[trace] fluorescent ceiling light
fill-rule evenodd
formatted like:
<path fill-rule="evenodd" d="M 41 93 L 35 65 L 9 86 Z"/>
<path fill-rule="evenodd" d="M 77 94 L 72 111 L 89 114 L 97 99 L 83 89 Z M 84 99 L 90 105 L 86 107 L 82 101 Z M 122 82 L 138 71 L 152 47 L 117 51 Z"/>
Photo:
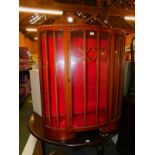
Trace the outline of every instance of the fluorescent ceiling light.
<path fill-rule="evenodd" d="M 126 20 L 130 20 L 135 21 L 135 17 L 133 16 L 125 16 L 124 19 Z"/>
<path fill-rule="evenodd" d="M 49 10 L 45 9 L 33 8 L 23 7 L 19 7 L 19 11 L 22 12 L 35 13 L 49 14 L 62 15 L 63 13 L 63 11 L 57 10 Z"/>
<path fill-rule="evenodd" d="M 38 21 L 44 17 L 43 15 L 38 15 L 34 17 L 35 18 L 30 19 L 29 23 L 30 21 L 30 24 L 34 24 L 38 22 Z"/>
<path fill-rule="evenodd" d="M 37 29 L 35 28 L 26 28 L 26 31 L 31 32 L 37 32 Z"/>

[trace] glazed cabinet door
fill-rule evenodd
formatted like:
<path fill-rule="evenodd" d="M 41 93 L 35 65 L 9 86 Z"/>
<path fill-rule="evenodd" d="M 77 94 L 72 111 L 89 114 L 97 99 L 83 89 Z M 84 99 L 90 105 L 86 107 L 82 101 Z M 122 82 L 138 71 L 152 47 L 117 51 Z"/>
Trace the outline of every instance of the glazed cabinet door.
<path fill-rule="evenodd" d="M 124 39 L 124 35 L 120 33 L 116 32 L 115 34 L 114 32 L 114 54 L 113 71 L 113 88 L 112 105 L 112 113 L 111 118 L 114 120 L 119 119 L 120 115 L 121 106 L 122 92 L 122 75 L 123 67 L 123 63 L 124 47 L 125 49 L 124 45 L 125 43 Z"/>
<path fill-rule="evenodd" d="M 86 110 L 84 105 L 85 103 L 85 49 L 84 34 L 84 30 L 73 30 L 69 31 L 70 36 L 69 49 L 69 58 L 70 70 L 71 86 L 72 102 L 73 120 L 73 126 L 76 127 L 84 126 L 85 122 L 84 123 L 84 118 L 86 114 Z"/>
<path fill-rule="evenodd" d="M 69 70 L 70 68 L 69 76 L 71 80 L 71 87 L 70 91 L 71 91 L 73 119 L 73 126 L 76 128 L 86 126 L 84 127 L 102 124 L 106 123 L 107 119 L 108 93 L 108 82 L 109 70 L 108 72 L 109 66 L 109 54 L 110 50 L 109 46 L 110 42 L 110 35 L 108 32 L 90 29 L 86 30 L 80 29 L 78 30 L 69 30 L 70 37 L 69 46 L 68 44 L 69 52 Z"/>
<path fill-rule="evenodd" d="M 42 91 L 42 100 L 44 104 L 41 105 L 43 105 L 44 119 L 45 123 L 47 126 L 51 126 L 55 128 L 65 128 L 66 126 L 66 106 L 65 89 L 66 85 L 65 78 L 66 71 L 65 70 L 65 66 L 66 60 L 65 62 L 64 39 L 64 31 L 62 30 L 51 30 L 53 31 L 48 31 L 41 33 L 40 45 L 41 51 L 40 55 L 41 55 L 40 61 L 41 65 L 41 78 L 43 89 L 41 89 Z"/>

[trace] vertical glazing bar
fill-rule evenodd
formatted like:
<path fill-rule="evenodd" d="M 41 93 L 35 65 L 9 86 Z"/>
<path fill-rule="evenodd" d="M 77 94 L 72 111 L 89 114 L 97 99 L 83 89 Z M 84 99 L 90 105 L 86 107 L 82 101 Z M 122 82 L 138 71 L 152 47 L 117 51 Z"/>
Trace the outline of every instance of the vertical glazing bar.
<path fill-rule="evenodd" d="M 120 35 L 119 33 L 118 44 L 118 48 L 117 49 L 118 53 L 118 57 L 117 64 L 118 62 L 117 67 L 117 72 L 116 77 L 117 75 L 117 80 L 116 89 L 117 87 L 116 92 L 116 103 L 115 107 L 116 105 L 115 114 L 115 118 L 113 119 L 115 119 L 119 116 L 117 115 L 118 113 L 119 99 L 119 93 L 120 89 L 119 91 L 120 87 L 120 76 L 121 78 L 120 71 L 120 58 L 121 54 L 120 49 Z"/>
<path fill-rule="evenodd" d="M 87 77 L 86 72 L 86 29 L 84 32 L 84 59 L 85 57 L 84 62 L 84 123 L 86 126 L 86 106 L 87 102 L 86 89 L 86 75 Z"/>
<path fill-rule="evenodd" d="M 49 81 L 49 64 L 48 59 L 49 61 L 48 50 L 47 36 L 47 30 L 45 33 L 45 46 L 46 60 L 46 67 L 45 65 L 46 69 L 47 85 L 47 99 L 48 107 L 48 111 L 49 117 L 48 115 L 49 119 L 49 123 L 51 124 L 51 120 L 50 107 L 50 95 L 49 90 L 50 92 L 49 86 L 50 82 Z"/>
<path fill-rule="evenodd" d="M 64 52 L 65 68 L 65 95 L 66 111 L 66 118 L 67 122 L 66 126 L 67 125 L 66 127 L 69 129 L 71 128 L 72 124 L 72 100 L 71 87 L 72 89 L 71 82 L 72 84 L 71 79 L 71 65 L 70 61 L 71 61 L 70 53 L 69 49 L 70 45 L 68 45 L 68 43 L 71 44 L 70 38 L 70 34 L 68 33 L 70 33 L 69 29 L 65 29 L 64 34 L 64 38 L 67 38 L 64 41 Z M 69 40 L 67 39 L 68 37 L 69 39 Z"/>
<path fill-rule="evenodd" d="M 73 107 L 72 92 L 73 94 L 72 89 L 72 83 L 73 85 L 72 77 L 72 73 L 71 58 L 71 32 L 70 34 L 71 30 L 70 32 L 69 29 L 67 29 L 68 31 L 67 32 L 68 36 L 67 36 L 69 39 L 69 46 L 67 43 L 68 47 L 67 45 L 68 55 L 68 60 L 67 61 L 69 66 L 68 67 L 69 72 L 68 79 L 69 84 L 68 85 L 69 91 L 68 89 L 69 93 L 68 91 L 69 95 L 69 104 L 70 108 L 69 115 L 70 113 L 69 118 L 69 123 L 70 121 L 69 128 L 71 126 L 72 128 L 73 122 Z"/>
<path fill-rule="evenodd" d="M 55 89 L 56 103 L 56 117 L 57 127 L 59 127 L 59 112 L 58 107 L 59 109 L 58 104 L 58 99 L 57 86 L 57 79 L 56 66 L 56 62 L 57 64 L 56 59 L 56 38 L 55 31 L 53 31 L 53 35 L 54 47 L 54 63 L 55 67 L 54 65 L 55 70 L 55 74 L 54 72 L 55 78 Z"/>
<path fill-rule="evenodd" d="M 106 82 L 106 86 L 107 94 L 106 99 L 107 97 L 106 104 L 106 116 L 105 114 L 106 118 L 106 122 L 108 122 L 109 118 L 108 115 L 109 117 L 109 107 L 110 103 L 109 105 L 110 98 L 109 97 L 110 83 L 111 83 L 110 78 L 110 64 L 111 54 L 110 56 L 111 52 L 111 46 L 110 46 L 112 41 L 111 40 L 112 37 L 110 32 L 108 32 L 108 49 L 107 53 L 108 51 L 107 55 L 106 64 L 106 68 L 107 72 L 105 73 L 107 73 Z"/>
<path fill-rule="evenodd" d="M 122 43 L 121 42 L 122 46 L 120 53 L 121 51 L 121 59 L 120 57 L 121 67 L 120 65 L 121 69 L 120 67 L 121 71 L 120 76 L 121 76 L 120 80 L 120 84 L 119 99 L 119 106 L 118 113 L 118 117 L 120 117 L 121 113 L 122 98 L 123 91 L 122 86 L 123 88 L 123 73 L 124 67 L 123 69 L 124 64 L 123 66 L 124 59 L 123 61 L 124 57 L 125 43 L 125 38 L 123 33 L 122 38 L 123 36 Z"/>
<path fill-rule="evenodd" d="M 67 54 L 68 69 L 69 73 L 67 78 L 68 82 L 68 99 L 69 113 L 69 119 L 68 117 L 69 125 L 68 123 L 69 128 L 72 127 L 73 111 L 72 112 L 73 107 L 72 103 L 73 105 L 72 98 L 72 76 L 71 72 L 72 74 L 71 61 L 71 50 L 70 52 L 71 44 L 71 39 L 70 35 L 71 37 L 70 32 L 67 28 L 67 30 L 66 34 L 68 34 L 67 38 L 69 38 L 69 46 L 67 43 L 67 47 L 68 55 Z"/>
<path fill-rule="evenodd" d="M 96 75 L 97 73 L 96 78 L 97 82 L 96 80 L 97 84 L 96 82 L 96 125 L 98 122 L 98 114 L 99 108 L 98 104 L 100 103 L 98 103 L 99 101 L 98 97 L 99 99 L 99 90 L 98 92 L 99 88 L 99 55 L 100 57 L 99 48 L 99 40 L 100 42 L 99 35 L 99 31 L 98 29 L 97 36 L 97 52 L 96 67 Z"/>
<path fill-rule="evenodd" d="M 114 32 L 112 32 L 111 35 L 111 41 L 110 39 L 111 44 L 109 45 L 111 45 L 110 56 L 110 66 L 109 81 L 109 108 L 108 106 L 109 111 L 108 114 L 109 112 L 108 118 L 109 122 L 112 118 L 112 113 L 113 99 L 113 79 L 114 65 Z"/>
<path fill-rule="evenodd" d="M 38 39 L 39 37 L 38 42 L 39 55 L 38 59 L 39 57 L 39 77 L 40 81 L 39 79 L 40 83 L 40 88 L 41 96 L 41 100 L 42 114 L 43 120 L 45 123 L 45 109 L 43 105 L 44 101 L 43 86 L 44 88 L 43 83 L 43 73 L 42 68 L 43 70 L 42 66 L 43 68 L 42 55 L 42 49 L 41 44 L 42 46 L 41 41 L 42 37 L 41 39 L 42 36 L 40 32 L 38 35 L 39 36 Z"/>
<path fill-rule="evenodd" d="M 118 73 L 119 75 L 119 53 L 120 55 L 119 46 L 119 36 L 118 32 L 114 32 L 114 68 L 113 73 L 114 71 L 113 75 L 114 73 L 113 80 L 114 84 L 113 85 L 113 99 L 112 114 L 112 119 L 115 120 L 117 119 L 116 114 L 117 116 L 117 112 L 118 96 L 119 77 Z"/>

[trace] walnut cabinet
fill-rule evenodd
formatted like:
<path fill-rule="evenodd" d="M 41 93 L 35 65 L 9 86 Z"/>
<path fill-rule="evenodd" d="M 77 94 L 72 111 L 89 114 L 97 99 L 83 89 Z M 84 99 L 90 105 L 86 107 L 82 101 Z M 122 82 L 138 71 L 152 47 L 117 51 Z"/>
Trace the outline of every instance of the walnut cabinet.
<path fill-rule="evenodd" d="M 38 29 L 40 53 L 39 61 L 41 93 L 42 103 L 44 128 L 49 139 L 65 140 L 74 137 L 77 132 L 99 129 L 101 132 L 106 133 L 114 131 L 118 128 L 121 111 L 122 83 L 123 57 L 125 46 L 125 33 L 119 30 L 108 29 L 103 27 L 92 26 L 62 25 L 57 25 L 53 26 L 43 26 Z"/>

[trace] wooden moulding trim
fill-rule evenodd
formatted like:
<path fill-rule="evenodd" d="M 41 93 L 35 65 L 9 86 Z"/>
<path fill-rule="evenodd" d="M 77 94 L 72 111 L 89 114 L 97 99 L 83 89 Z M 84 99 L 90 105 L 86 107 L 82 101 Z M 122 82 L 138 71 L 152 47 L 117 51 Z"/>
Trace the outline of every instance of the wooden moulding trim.
<path fill-rule="evenodd" d="M 42 38 L 41 33 L 38 33 L 39 38 L 38 39 L 38 43 L 39 55 L 38 59 L 39 57 L 39 75 L 40 81 L 39 79 L 40 83 L 40 88 L 41 96 L 41 100 L 42 114 L 43 120 L 45 123 L 45 110 L 43 105 L 44 101 L 43 90 L 43 81 L 42 74 L 43 76 L 42 71 L 42 66 L 43 68 L 42 63 L 42 53 L 41 40 L 41 36 Z"/>
<path fill-rule="evenodd" d="M 66 28 L 63 32 L 64 32 L 64 49 L 65 47 L 64 51 L 65 65 L 65 84 L 64 82 L 65 90 L 65 98 L 66 112 L 67 128 L 68 129 L 70 129 L 72 125 L 72 101 L 71 86 L 71 77 L 70 73 L 71 69 L 70 62 L 70 56 L 68 44 L 68 39 L 66 38 L 69 38 L 69 32 Z M 70 43 L 70 40 L 69 41 Z"/>
<path fill-rule="evenodd" d="M 54 140 L 52 139 L 59 140 L 67 140 L 72 138 L 76 136 L 75 132 L 73 131 L 75 130 L 69 129 L 71 130 L 65 129 L 53 129 L 46 127 L 44 127 L 45 135 L 49 139 Z"/>
<path fill-rule="evenodd" d="M 103 133 L 113 132 L 113 131 L 117 130 L 117 129 L 119 126 L 119 119 L 112 121 L 109 123 L 99 128 L 99 130 Z"/>
<path fill-rule="evenodd" d="M 121 31 L 117 31 L 117 34 L 119 34 L 119 64 L 118 70 L 119 68 L 118 73 L 119 73 L 118 76 L 119 76 L 118 79 L 119 80 L 118 83 L 117 89 L 118 87 L 117 93 L 118 91 L 117 102 L 116 113 L 115 117 L 117 117 L 119 118 L 121 114 L 121 99 L 122 101 L 121 97 L 123 93 L 122 85 L 123 79 L 123 61 L 124 55 L 125 45 L 124 47 L 125 43 L 125 33 Z M 121 42 L 121 37 L 123 37 L 123 42 Z M 122 48 L 122 52 L 120 47 L 123 46 Z M 113 118 L 115 119 L 117 118 Z M 121 45 L 122 44 L 124 45 Z"/>
<path fill-rule="evenodd" d="M 72 30 L 76 31 L 74 30 L 91 30 L 93 29 L 94 31 L 98 31 L 98 27 L 99 28 L 102 28 L 102 30 L 100 29 L 100 31 L 104 31 L 105 32 L 107 31 L 108 32 L 112 30 L 108 28 L 103 26 L 86 25 L 79 25 L 75 24 L 75 25 L 73 24 L 69 25 L 55 24 L 53 25 L 45 25 L 38 27 L 38 30 L 39 32 L 51 30 L 62 30 L 68 27 L 70 30 L 70 31 Z M 119 33 L 120 29 L 119 29 L 115 29 L 118 30 Z"/>
<path fill-rule="evenodd" d="M 97 129 L 102 126 L 106 125 L 106 123 L 103 123 L 99 124 L 90 126 L 76 127 L 68 129 L 64 128 L 56 128 L 46 125 L 43 126 L 46 128 L 47 128 L 52 131 L 56 131 L 59 130 L 59 132 L 64 131 L 62 132 L 69 131 L 80 132 L 85 131 L 89 131 Z"/>
<path fill-rule="evenodd" d="M 68 93 L 69 97 L 69 108 L 70 106 L 69 113 L 69 119 L 70 123 L 69 126 L 70 124 L 69 128 L 73 127 L 72 126 L 73 116 L 73 104 L 72 106 L 73 102 L 72 98 L 73 100 L 72 95 L 72 81 L 73 83 L 72 79 L 72 75 L 71 60 L 71 31 L 67 28 L 68 35 L 66 39 L 66 41 L 68 37 L 69 38 L 69 42 L 68 40 L 69 45 L 67 44 L 68 55 L 67 58 L 69 60 L 67 60 L 69 68 L 68 71 L 69 71 L 68 75 L 68 79 L 66 80 L 68 80 L 69 94 Z"/>
<path fill-rule="evenodd" d="M 119 60 L 122 62 L 121 71 L 121 76 L 120 83 L 120 87 L 121 91 L 120 89 L 119 100 L 119 104 L 120 102 L 119 108 L 118 117 L 120 117 L 121 113 L 122 101 L 123 87 L 123 81 L 124 77 L 123 79 L 124 75 L 123 77 L 124 73 L 123 75 L 124 67 L 124 61 L 123 60 Z M 124 59 L 125 43 L 125 36 L 123 35 L 122 34 L 123 38 L 123 45 L 122 50 L 123 50 L 121 54 L 122 54 L 122 59 Z"/>
<path fill-rule="evenodd" d="M 122 57 L 121 45 L 122 47 L 121 43 L 122 45 L 121 39 L 122 35 L 120 33 L 119 40 L 119 50 L 120 54 L 119 55 L 119 72 L 118 73 L 119 77 L 119 81 L 118 84 L 119 82 L 118 89 L 118 97 L 117 110 L 116 117 L 119 117 L 119 111 L 121 103 L 121 96 L 120 96 L 122 89 L 122 83 L 121 85 L 122 81 L 121 83 L 122 77 L 122 66 L 123 68 L 122 64 L 122 60 L 123 62 Z"/>
<path fill-rule="evenodd" d="M 108 122 L 109 118 L 109 107 L 110 103 L 109 105 L 110 97 L 109 98 L 110 91 L 109 93 L 111 81 L 110 80 L 110 73 L 111 75 L 110 69 L 111 65 L 110 67 L 111 53 L 111 45 L 110 47 L 111 43 L 112 35 L 111 37 L 112 33 L 111 35 L 111 30 L 108 34 L 108 43 L 109 47 L 108 48 L 108 52 L 107 50 L 108 54 L 107 53 L 108 57 L 108 62 L 106 62 L 106 68 L 108 72 L 107 74 L 106 83 L 107 94 L 106 99 L 106 109 L 107 107 L 106 112 L 106 124 Z"/>
<path fill-rule="evenodd" d="M 115 119 L 110 121 L 107 123 L 102 123 L 94 125 L 90 125 L 86 126 L 78 127 L 64 128 L 66 127 L 62 128 L 58 128 L 49 126 L 44 124 L 43 127 L 46 128 L 51 131 L 58 131 L 60 132 L 63 131 L 61 132 L 70 131 L 74 132 L 72 131 L 76 132 L 89 131 L 97 129 L 104 127 L 105 129 L 105 127 L 109 128 L 109 127 L 107 127 L 112 125 L 110 124 L 115 124 L 119 123 L 119 121 L 120 117 L 116 117 Z M 109 133 L 110 131 L 110 129 L 109 129 Z"/>
<path fill-rule="evenodd" d="M 112 108 L 112 115 L 111 113 L 112 120 L 115 120 L 115 117 L 118 117 L 116 116 L 117 112 L 118 96 L 118 92 L 119 80 L 119 73 L 118 75 L 119 67 L 119 59 L 120 53 L 119 48 L 119 44 L 117 44 L 116 43 L 117 47 L 115 47 L 115 36 L 118 35 L 118 40 L 119 38 L 119 33 L 115 33 L 115 30 L 114 32 L 114 62 L 113 66 L 114 64 L 113 75 L 113 80 L 114 84 L 113 85 L 113 94 L 112 99 L 113 97 Z M 115 52 L 116 50 L 117 52 L 116 54 Z M 119 43 L 119 39 L 118 42 Z"/>
<path fill-rule="evenodd" d="M 50 87 L 49 89 L 50 84 L 49 79 L 49 60 L 48 62 L 49 58 L 48 50 L 47 35 L 47 30 L 45 33 L 45 46 L 46 60 L 46 67 L 45 65 L 46 69 L 47 85 L 47 90 L 48 88 L 47 93 L 47 100 L 48 104 L 47 102 L 48 106 L 48 112 L 49 122 L 51 125 L 51 121 L 50 106 L 50 92 L 49 94 L 50 90 Z"/>
<path fill-rule="evenodd" d="M 116 58 L 115 49 L 116 51 L 115 46 L 115 33 L 113 33 L 114 40 L 113 49 L 113 61 L 114 59 L 113 64 L 113 72 L 112 70 L 113 74 L 113 78 L 112 93 L 112 98 L 111 111 L 110 109 L 111 113 L 111 120 L 113 120 L 115 115 L 115 111 L 116 101 L 116 93 L 115 88 L 117 83 L 116 76 L 117 78 L 116 73 L 117 70 L 116 65 Z"/>
<path fill-rule="evenodd" d="M 54 47 L 54 68 L 55 82 L 55 89 L 56 103 L 56 112 L 57 118 L 56 116 L 57 127 L 59 127 L 59 110 L 58 99 L 57 86 L 57 80 L 56 67 L 56 43 L 55 38 L 56 40 L 55 35 L 55 31 L 53 31 L 53 35 Z"/>
<path fill-rule="evenodd" d="M 119 36 L 118 41 L 119 39 L 118 44 L 118 50 L 117 48 L 118 54 L 118 55 L 117 59 L 118 57 L 117 62 L 117 69 L 116 76 L 117 80 L 116 89 L 117 87 L 116 96 L 116 100 L 115 105 L 116 103 L 115 107 L 115 111 L 114 109 L 115 115 L 114 113 L 114 118 L 117 117 L 118 113 L 119 99 L 119 94 L 118 96 L 120 89 L 120 81 L 119 83 L 120 79 L 120 75 L 121 76 L 119 73 L 120 69 L 120 54 L 121 56 L 120 47 L 120 33 Z"/>
<path fill-rule="evenodd" d="M 106 132 L 110 132 L 116 129 L 117 129 L 117 128 L 119 124 L 119 118 L 116 119 L 112 121 L 109 122 L 111 123 L 104 123 L 96 125 L 84 127 L 80 127 L 74 128 L 75 133 L 76 132 L 89 131 L 102 128 L 106 129 Z"/>
<path fill-rule="evenodd" d="M 36 29 L 40 32 L 45 31 L 57 30 L 57 31 L 61 30 L 60 31 L 64 29 L 64 26 L 62 25 L 57 25 L 59 26 L 53 25 L 43 25 L 41 26 Z"/>
<path fill-rule="evenodd" d="M 103 125 L 105 124 L 98 124 L 100 125 L 96 125 L 90 126 L 80 127 L 74 128 L 74 131 L 77 132 L 89 131 L 97 129 Z"/>
<path fill-rule="evenodd" d="M 70 112 L 69 110 L 70 114 L 69 120 L 70 122 L 70 128 L 72 126 L 74 114 L 74 109 L 72 104 L 73 104 L 72 89 L 73 82 L 72 75 L 71 60 L 71 54 L 72 56 L 71 49 L 71 32 L 69 28 L 67 28 L 68 36 L 69 34 L 68 38 L 69 40 L 67 45 L 68 53 L 68 60 L 67 61 L 69 66 L 68 73 L 68 80 L 69 94 L 68 93 L 69 97 L 69 102 L 70 110 L 69 108 Z"/>

